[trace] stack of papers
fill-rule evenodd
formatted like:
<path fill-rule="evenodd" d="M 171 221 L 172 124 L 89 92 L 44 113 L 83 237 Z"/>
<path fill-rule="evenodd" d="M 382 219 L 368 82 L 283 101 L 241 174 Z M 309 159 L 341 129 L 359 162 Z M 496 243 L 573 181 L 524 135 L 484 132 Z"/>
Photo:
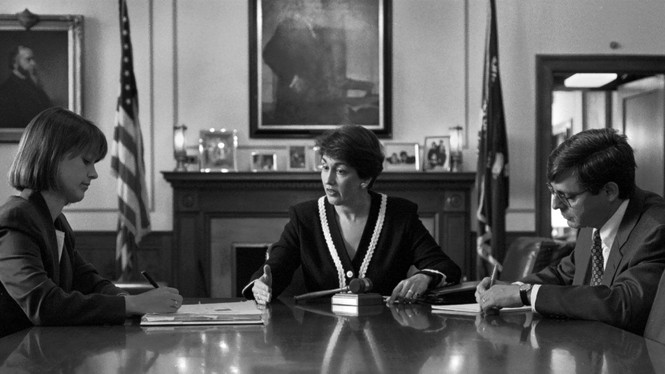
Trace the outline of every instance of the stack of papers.
<path fill-rule="evenodd" d="M 175 313 L 149 313 L 144 315 L 141 319 L 140 326 L 168 325 L 196 325 L 231 324 L 263 324 L 262 311 L 258 309 L 253 301 L 238 301 L 240 302 L 197 304 L 192 304 L 184 305 Z"/>
<path fill-rule="evenodd" d="M 431 305 L 432 313 L 438 313 L 460 315 L 475 315 L 481 312 L 480 305 L 477 303 L 471 303 L 469 304 L 462 304 L 440 305 Z M 532 310 L 530 306 L 521 306 L 523 307 L 506 308 L 502 308 L 498 311 L 501 313 L 530 312 Z"/>

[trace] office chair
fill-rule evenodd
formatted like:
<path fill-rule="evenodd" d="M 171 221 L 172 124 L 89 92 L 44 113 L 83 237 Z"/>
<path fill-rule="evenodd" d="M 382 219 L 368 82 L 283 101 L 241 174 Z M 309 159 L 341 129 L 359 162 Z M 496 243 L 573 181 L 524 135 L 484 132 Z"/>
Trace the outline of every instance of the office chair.
<path fill-rule="evenodd" d="M 543 237 L 518 237 L 513 241 L 509 247 L 503 262 L 503 270 L 498 278 L 504 281 L 514 282 L 528 275 L 539 271 L 554 263 L 558 262 L 561 258 L 569 254 L 574 247 L 574 243 L 570 243 Z"/>

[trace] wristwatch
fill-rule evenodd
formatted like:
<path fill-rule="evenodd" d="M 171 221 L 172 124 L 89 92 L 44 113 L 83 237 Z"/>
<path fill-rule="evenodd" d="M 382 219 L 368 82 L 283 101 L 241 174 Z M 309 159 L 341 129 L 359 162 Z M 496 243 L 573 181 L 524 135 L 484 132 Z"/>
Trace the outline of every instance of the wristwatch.
<path fill-rule="evenodd" d="M 530 306 L 531 304 L 529 296 L 528 292 L 529 293 L 530 292 L 532 288 L 532 284 L 521 284 L 519 288 L 520 297 L 522 302 L 524 306 Z"/>

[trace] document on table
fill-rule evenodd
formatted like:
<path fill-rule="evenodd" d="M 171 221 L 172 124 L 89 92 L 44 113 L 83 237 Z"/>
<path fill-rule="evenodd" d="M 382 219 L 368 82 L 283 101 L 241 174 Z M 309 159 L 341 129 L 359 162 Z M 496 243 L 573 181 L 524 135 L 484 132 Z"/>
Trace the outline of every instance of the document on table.
<path fill-rule="evenodd" d="M 452 314 L 459 315 L 473 315 L 477 314 L 481 312 L 480 305 L 477 303 L 472 303 L 468 304 L 462 304 L 440 305 L 431 305 L 432 313 Z M 506 308 L 502 308 L 498 311 L 502 313 L 531 312 L 531 306 L 523 306 L 521 307 Z"/>
<path fill-rule="evenodd" d="M 141 319 L 140 325 L 144 326 L 163 325 L 202 325 L 225 324 L 263 324 L 262 311 L 257 308 L 255 302 L 251 301 L 240 301 L 236 302 L 199 304 L 188 304 L 184 305 L 175 313 L 149 313 L 144 315 Z"/>

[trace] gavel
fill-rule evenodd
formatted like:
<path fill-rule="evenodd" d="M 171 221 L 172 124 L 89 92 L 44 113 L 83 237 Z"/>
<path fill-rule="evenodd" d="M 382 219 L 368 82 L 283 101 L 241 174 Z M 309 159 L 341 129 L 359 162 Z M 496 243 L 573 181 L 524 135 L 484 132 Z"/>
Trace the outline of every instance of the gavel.
<path fill-rule="evenodd" d="M 356 294 L 364 293 L 369 292 L 372 288 L 373 284 L 369 278 L 353 278 L 346 287 L 328 290 L 317 291 L 295 296 L 294 299 L 297 302 L 303 300 L 325 296 L 335 294 L 335 293 L 350 292 Z"/>

